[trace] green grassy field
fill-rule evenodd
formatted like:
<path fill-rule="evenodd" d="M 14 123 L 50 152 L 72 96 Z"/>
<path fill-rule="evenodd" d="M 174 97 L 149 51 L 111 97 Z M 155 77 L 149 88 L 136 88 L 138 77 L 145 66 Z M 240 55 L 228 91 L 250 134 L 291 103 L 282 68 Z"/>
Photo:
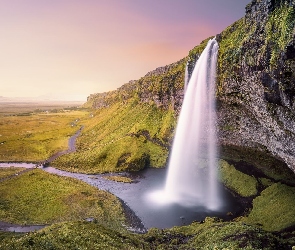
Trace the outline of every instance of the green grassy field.
<path fill-rule="evenodd" d="M 8 168 L 0 168 L 0 179 L 8 177 L 16 174 L 22 171 L 23 170 L 25 169 L 23 168 L 10 167 Z"/>
<path fill-rule="evenodd" d="M 65 221 L 82 220 L 91 217 L 96 219 L 103 224 L 110 225 L 118 228 L 122 227 L 122 223 L 125 221 L 121 204 L 116 197 L 104 191 L 99 190 L 78 180 L 66 177 L 62 177 L 50 174 L 38 169 L 27 172 L 0 183 L 0 221 L 21 224 L 48 224 Z M 0 168 L 0 172 L 7 172 Z"/>
<path fill-rule="evenodd" d="M 75 133 L 80 127 L 79 120 L 88 114 L 86 111 L 68 111 L 62 110 L 55 113 L 49 112 L 32 113 L 14 116 L 1 116 L 0 125 L 0 161 L 4 162 L 7 161 L 16 161 L 35 162 L 44 160 L 54 153 L 58 152 L 58 151 L 67 149 L 69 137 Z"/>

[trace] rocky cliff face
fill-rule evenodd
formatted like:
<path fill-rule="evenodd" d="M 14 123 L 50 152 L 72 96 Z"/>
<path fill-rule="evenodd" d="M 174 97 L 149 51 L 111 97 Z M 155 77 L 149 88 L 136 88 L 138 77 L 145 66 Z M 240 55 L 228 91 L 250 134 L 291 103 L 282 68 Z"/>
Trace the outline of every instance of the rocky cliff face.
<path fill-rule="evenodd" d="M 295 172 L 295 52 L 295 32 L 294 28 L 295 16 L 294 1 L 277 1 L 263 0 L 259 1 L 253 0 L 246 8 L 246 16 L 220 34 L 220 42 L 219 74 L 218 109 L 219 137 L 221 145 L 245 148 L 266 152 L 285 162 Z M 231 42 L 235 46 L 230 46 Z"/>
<path fill-rule="evenodd" d="M 265 153 L 285 162 L 289 168 L 295 171 L 295 28 L 295 0 L 254 0 L 246 6 L 246 16 L 230 26 L 216 37 L 220 44 L 218 66 L 218 115 L 219 141 L 222 151 L 226 154 L 230 151 L 238 155 L 240 159 L 256 157 L 261 152 Z M 207 39 L 191 51 L 187 57 L 173 64 L 156 69 L 140 79 L 124 85 L 116 91 L 100 94 L 90 95 L 88 104 L 96 108 L 106 107 L 118 101 L 123 103 L 130 99 L 134 98 L 144 103 L 156 104 L 157 108 L 174 110 L 178 115 L 183 99 L 184 77 L 186 64 L 190 76 L 196 62 L 206 44 Z M 271 162 L 276 165 L 276 160 Z"/>

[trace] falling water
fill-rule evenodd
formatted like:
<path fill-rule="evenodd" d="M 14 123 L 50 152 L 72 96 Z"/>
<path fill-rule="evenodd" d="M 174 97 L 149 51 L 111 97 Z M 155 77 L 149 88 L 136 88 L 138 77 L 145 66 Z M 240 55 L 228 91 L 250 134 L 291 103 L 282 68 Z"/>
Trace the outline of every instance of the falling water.
<path fill-rule="evenodd" d="M 191 78 L 187 86 L 183 103 L 179 118 L 170 159 L 167 178 L 165 188 L 165 195 L 168 200 L 189 206 L 203 206 L 209 209 L 214 210 L 218 209 L 221 204 L 220 197 L 217 186 L 217 159 L 216 136 L 215 93 L 215 82 L 216 68 L 218 49 L 218 44 L 215 39 L 211 39 L 195 65 Z"/>

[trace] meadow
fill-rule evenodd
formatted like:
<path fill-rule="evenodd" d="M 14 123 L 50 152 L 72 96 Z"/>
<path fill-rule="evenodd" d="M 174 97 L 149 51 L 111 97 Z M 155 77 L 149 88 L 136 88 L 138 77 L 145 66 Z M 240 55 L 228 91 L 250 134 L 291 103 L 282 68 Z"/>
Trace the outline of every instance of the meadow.
<path fill-rule="evenodd" d="M 122 207 L 120 201 L 113 195 L 109 193 L 98 189 L 73 178 L 63 177 L 47 173 L 39 169 L 32 169 L 32 170 L 5 180 L 0 183 L 0 221 L 22 225 L 43 224 L 49 224 L 66 221 L 72 221 L 83 220 L 90 218 L 100 221 L 101 224 L 112 226 L 119 229 L 125 221 Z M 6 174 L 12 174 L 11 169 L 0 168 L 1 175 Z"/>
<path fill-rule="evenodd" d="M 67 149 L 69 137 L 73 135 L 80 127 L 80 119 L 88 114 L 87 111 L 77 109 L 76 107 L 65 107 L 65 104 L 42 104 L 45 106 L 36 106 L 36 104 L 6 104 L 0 103 L 0 162 L 36 162 L 43 161 L 56 152 Z"/>

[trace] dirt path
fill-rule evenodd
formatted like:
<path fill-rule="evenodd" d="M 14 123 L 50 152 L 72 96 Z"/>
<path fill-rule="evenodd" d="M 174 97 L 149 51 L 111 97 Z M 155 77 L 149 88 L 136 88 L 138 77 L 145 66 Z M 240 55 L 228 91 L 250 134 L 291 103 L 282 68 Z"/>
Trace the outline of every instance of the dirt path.
<path fill-rule="evenodd" d="M 63 151 L 58 152 L 49 157 L 44 163 L 41 163 L 41 165 L 46 166 L 53 161 L 59 157 L 63 155 L 71 153 L 76 151 L 76 140 L 79 135 L 80 135 L 83 128 L 83 126 L 80 127 L 80 128 L 74 135 L 69 138 L 68 143 L 68 149 Z"/>

